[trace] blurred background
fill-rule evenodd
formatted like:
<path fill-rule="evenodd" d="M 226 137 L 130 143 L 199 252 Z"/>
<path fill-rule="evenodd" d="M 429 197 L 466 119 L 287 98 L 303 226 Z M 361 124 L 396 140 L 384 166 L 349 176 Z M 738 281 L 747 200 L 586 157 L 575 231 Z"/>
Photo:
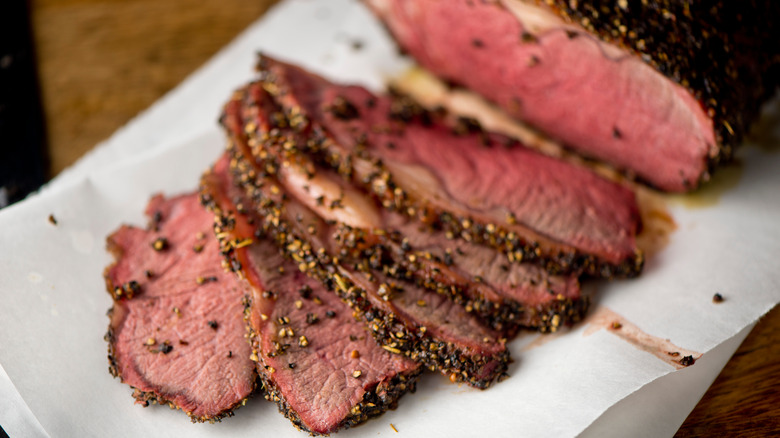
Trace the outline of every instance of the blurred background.
<path fill-rule="evenodd" d="M 8 0 L 0 3 L 0 151 L 0 208 L 20 199 L 71 164 L 179 83 L 266 11 L 276 0 L 60 0 Z"/>
<path fill-rule="evenodd" d="M 21 199 L 67 167 L 174 87 L 264 13 L 277 0 L 36 0 L 5 0 L 0 2 L 0 208 Z M 780 432 L 780 404 L 776 403 L 780 376 L 780 309 L 775 309 L 751 333 L 680 430 L 677 436 L 769 436 Z M 0 426 L 0 437 L 5 436 Z"/>

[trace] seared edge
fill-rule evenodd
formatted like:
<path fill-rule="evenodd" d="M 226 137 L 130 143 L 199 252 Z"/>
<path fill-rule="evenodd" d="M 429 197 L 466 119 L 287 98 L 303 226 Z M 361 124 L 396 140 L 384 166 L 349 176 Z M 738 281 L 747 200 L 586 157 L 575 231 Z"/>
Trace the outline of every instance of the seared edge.
<path fill-rule="evenodd" d="M 588 307 L 588 297 L 574 300 L 568 297 L 558 296 L 555 301 L 529 308 L 511 299 L 489 299 L 483 291 L 486 287 L 478 282 L 458 274 L 448 267 L 446 262 L 428 252 L 419 252 L 405 239 L 396 232 L 377 227 L 368 230 L 339 224 L 338 242 L 343 252 L 350 255 L 352 259 L 369 261 L 367 269 L 381 270 L 389 265 L 388 274 L 397 279 L 414 282 L 419 286 L 445 295 L 479 317 L 486 325 L 510 335 L 522 327 L 531 327 L 543 332 L 556 331 L 561 325 L 573 323 L 581 319 Z M 291 121 L 278 111 L 270 111 L 240 92 L 235 97 L 242 102 L 244 111 L 257 112 L 258 121 L 245 121 L 240 129 L 249 137 L 248 141 L 252 146 L 252 154 L 264 171 L 276 175 L 291 168 L 303 170 L 312 178 L 317 172 L 319 165 L 312 163 L 307 154 L 298 147 L 306 147 L 306 141 L 301 134 L 294 132 L 289 128 Z"/>
<path fill-rule="evenodd" d="M 539 264 L 552 274 L 580 273 L 601 278 L 630 278 L 638 276 L 644 264 L 644 256 L 638 248 L 633 255 L 616 264 L 607 262 L 594 255 L 581 252 L 572 247 L 552 241 L 529 229 L 529 234 L 538 236 L 538 240 L 531 240 L 508 228 L 518 225 L 513 217 L 507 217 L 506 224 L 483 223 L 472 218 L 444 210 L 417 198 L 400 187 L 392 173 L 382 161 L 370 154 L 365 146 L 359 145 L 354 152 L 337 145 L 325 130 L 291 99 L 283 99 L 289 92 L 289 87 L 276 71 L 282 64 L 267 57 L 261 57 L 258 66 L 261 87 L 278 101 L 282 102 L 283 112 L 274 113 L 274 121 L 297 132 L 305 132 L 308 140 L 302 144 L 285 144 L 286 151 L 293 153 L 298 150 L 306 154 L 318 164 L 336 171 L 346 179 L 359 184 L 379 199 L 384 207 L 443 230 L 455 237 L 471 242 L 491 246 L 504 253 L 510 262 L 527 262 Z M 418 123 L 426 125 L 442 117 L 441 113 L 427 110 L 409 97 L 394 92 L 394 100 L 389 117 L 401 123 Z M 459 118 L 457 125 L 453 127 L 454 132 L 479 132 L 484 137 L 488 136 L 475 120 Z M 356 108 L 346 100 L 342 108 L 328 108 L 338 117 L 351 117 L 349 108 Z M 254 142 L 261 140 L 250 136 L 259 127 L 250 121 L 244 128 Z"/>
<path fill-rule="evenodd" d="M 268 224 L 272 224 L 267 231 L 289 258 L 296 262 L 300 270 L 319 280 L 362 316 L 375 339 L 388 351 L 404 355 L 423 364 L 431 370 L 437 370 L 450 377 L 451 381 L 464 381 L 477 388 L 486 388 L 498 377 L 504 376 L 510 359 L 509 352 L 505 349 L 493 356 L 472 355 L 453 344 L 432 338 L 424 326 L 414 327 L 405 324 L 394 315 L 372 305 L 367 297 L 367 292 L 347 277 L 337 258 L 327 254 L 324 248 L 314 248 L 304 237 L 306 230 L 297 230 L 295 220 L 287 217 L 285 198 L 275 181 L 276 170 L 271 166 L 263 166 L 253 158 L 250 141 L 234 106 L 240 106 L 241 92 L 228 105 L 222 121 L 231 140 L 228 150 L 232 154 L 231 167 L 234 171 L 234 177 L 245 189 L 257 212 Z"/>
<path fill-rule="evenodd" d="M 122 248 L 114 240 L 114 235 L 122 230 L 120 229 L 108 236 L 106 240 L 107 250 L 112 254 L 114 261 L 104 269 L 104 278 L 107 292 L 111 295 L 113 302 L 106 315 L 109 319 L 109 325 L 104 338 L 108 345 L 107 359 L 109 364 L 108 371 L 115 378 L 119 378 L 121 383 L 126 383 L 119 369 L 115 352 L 115 346 L 116 340 L 114 332 L 115 325 L 125 318 L 125 312 L 122 306 L 123 301 L 132 299 L 139 291 L 138 284 L 132 281 L 121 285 L 115 285 L 111 279 L 109 273 L 123 256 Z M 166 405 L 172 409 L 179 409 L 186 413 L 193 423 L 202 423 L 207 422 L 211 423 L 220 422 L 224 418 L 234 416 L 234 410 L 245 405 L 247 401 L 254 393 L 257 388 L 256 382 L 253 382 L 253 389 L 248 396 L 243 398 L 228 409 L 216 415 L 210 416 L 197 416 L 192 414 L 157 392 L 153 391 L 145 391 L 129 384 L 133 391 L 132 396 L 138 404 L 147 407 L 152 404 Z M 158 225 L 152 219 L 147 229 L 153 229 Z M 113 319 L 118 316 L 118 320 Z"/>
<path fill-rule="evenodd" d="M 218 188 L 219 184 L 212 172 L 206 172 L 201 181 L 201 203 L 215 215 L 214 229 L 220 243 L 220 249 L 225 258 L 224 263 L 226 267 L 236 273 L 240 278 L 244 277 L 243 270 L 248 262 L 246 252 L 247 242 L 254 238 L 265 238 L 265 234 L 272 228 L 265 220 L 251 213 L 244 202 L 229 201 Z M 349 415 L 332 431 L 357 425 L 396 407 L 398 399 L 407 392 L 415 392 L 416 382 L 423 369 L 418 368 L 410 372 L 397 374 L 390 379 L 382 382 L 366 391 L 361 402 L 353 407 Z M 274 372 L 263 365 L 259 334 L 252 327 L 250 321 L 252 298 L 248 295 L 244 297 L 244 318 L 247 323 L 248 338 L 253 349 L 252 360 L 256 361 L 259 376 L 263 384 L 266 399 L 276 402 L 280 410 L 297 428 L 308 432 L 313 435 L 328 435 L 309 429 L 299 415 L 289 404 L 270 375 Z M 255 227 L 255 232 L 250 233 L 248 227 L 241 231 L 236 228 L 236 217 L 234 211 L 243 216 L 240 220 Z M 262 223 L 262 228 L 258 226 L 258 222 Z"/>
<path fill-rule="evenodd" d="M 539 5 L 545 4 L 569 22 L 577 24 L 606 41 L 611 42 L 631 51 L 669 78 L 689 90 L 702 105 L 713 120 L 720 153 L 707 157 L 710 172 L 720 163 L 731 158 L 735 147 L 741 143 L 750 125 L 757 117 L 761 104 L 772 96 L 780 82 L 780 51 L 776 36 L 780 29 L 780 3 L 763 0 L 699 2 L 671 0 L 585 1 L 553 0 L 531 0 Z"/>
<path fill-rule="evenodd" d="M 309 275 L 320 280 L 327 288 L 335 293 L 365 320 L 370 332 L 385 350 L 404 355 L 446 375 L 454 382 L 463 381 L 477 388 L 487 388 L 495 379 L 505 375 L 510 353 L 505 349 L 493 356 L 484 356 L 463 351 L 457 345 L 432 338 L 424 326 L 413 327 L 406 324 L 394 315 L 371 304 L 366 291 L 351 280 L 340 263 L 338 256 L 331 256 L 322 248 L 316 249 L 302 237 L 292 220 L 285 215 L 286 206 L 278 200 L 271 199 L 263 190 L 265 184 L 274 184 L 255 180 L 257 175 L 240 155 L 234 162 L 237 175 L 261 215 L 275 225 L 269 229 L 269 233 L 288 257 L 297 263 L 300 269 Z"/>

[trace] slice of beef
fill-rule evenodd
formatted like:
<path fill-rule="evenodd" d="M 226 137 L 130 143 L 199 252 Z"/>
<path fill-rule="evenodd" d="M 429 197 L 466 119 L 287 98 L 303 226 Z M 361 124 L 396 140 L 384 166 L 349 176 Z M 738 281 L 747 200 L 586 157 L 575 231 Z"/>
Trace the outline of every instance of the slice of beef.
<path fill-rule="evenodd" d="M 251 150 L 252 138 L 247 138 L 241 119 L 241 101 L 233 100 L 226 107 L 223 122 L 232 141 L 233 165 L 236 180 L 241 182 L 258 213 L 270 224 L 268 230 L 282 249 L 298 264 L 298 268 L 324 283 L 352 308 L 366 323 L 371 333 L 385 350 L 404 355 L 420 362 L 430 369 L 440 371 L 454 381 L 464 381 L 477 388 L 486 388 L 494 381 L 505 374 L 509 357 L 504 338 L 498 333 L 482 325 L 462 307 L 441 295 L 418 286 L 409 280 L 392 278 L 392 272 L 398 270 L 397 266 L 387 265 L 375 270 L 366 260 L 353 259 L 341 251 L 333 238 L 336 234 L 333 221 L 324 221 L 302 204 L 286 193 L 276 179 L 278 170 L 256 159 Z"/>
<path fill-rule="evenodd" d="M 267 167 L 276 168 L 279 182 L 289 194 L 317 213 L 321 218 L 341 222 L 336 239 L 342 251 L 348 250 L 354 258 L 369 259 L 374 270 L 390 264 L 402 267 L 392 275 L 399 280 L 413 275 L 416 284 L 449 296 L 494 328 L 510 333 L 520 326 L 537 328 L 543 331 L 555 331 L 560 325 L 577 321 L 587 308 L 587 300 L 582 299 L 576 278 L 549 275 L 540 267 L 526 263 L 508 263 L 505 256 L 487 246 L 461 240 L 433 227 L 421 224 L 395 212 L 380 208 L 353 184 L 340 178 L 332 171 L 313 164 L 301 151 L 289 145 L 305 143 L 305 138 L 289 129 L 290 121 L 281 116 L 272 99 L 258 84 L 253 84 L 245 92 L 242 111 L 245 117 L 241 129 L 245 131 L 248 123 L 257 125 L 256 131 L 250 130 L 255 146 L 262 146 L 254 152 L 263 156 Z"/>
<path fill-rule="evenodd" d="M 513 116 L 539 128 L 584 155 L 606 161 L 665 191 L 685 191 L 695 189 L 717 163 L 729 158 L 758 112 L 761 103 L 772 95 L 780 77 L 780 58 L 776 35 L 780 6 L 775 2 L 758 1 L 734 2 L 611 2 L 552 0 L 439 1 L 435 0 L 365 0 L 403 48 L 423 66 L 450 82 L 463 85 L 485 96 Z"/>
<path fill-rule="evenodd" d="M 407 221 L 404 225 L 392 228 L 393 236 L 404 236 L 396 247 L 403 249 L 406 243 L 409 248 L 403 252 L 415 272 L 424 270 L 435 289 L 456 287 L 467 299 L 463 304 L 486 320 L 494 328 L 511 332 L 518 327 L 532 328 L 544 332 L 555 332 L 559 327 L 579 321 L 588 309 L 589 300 L 582 295 L 577 277 L 551 275 L 538 266 L 527 263 L 509 263 L 504 255 L 489 247 L 457 239 L 449 239 L 445 232 Z"/>
<path fill-rule="evenodd" d="M 228 159 L 224 156 L 203 179 L 202 199 L 216 215 L 216 231 L 229 264 L 249 285 L 250 292 L 245 302 L 245 314 L 249 325 L 253 359 L 257 365 L 268 399 L 278 403 L 281 411 L 298 427 L 314 434 L 326 434 L 358 424 L 395 406 L 399 397 L 414 389 L 421 367 L 414 361 L 387 351 L 374 342 L 364 325 L 352 316 L 352 310 L 315 280 L 300 272 L 295 263 L 285 259 L 272 240 L 263 237 L 262 219 L 252 215 L 240 189 L 233 185 L 228 170 Z"/>
<path fill-rule="evenodd" d="M 305 132 L 309 139 L 303 146 L 307 151 L 379 197 L 384 206 L 437 226 L 462 239 L 491 245 L 506 253 L 511 261 L 535 261 L 554 273 L 580 272 L 607 277 L 637 275 L 644 259 L 636 246 L 635 236 L 640 226 L 638 210 L 633 192 L 621 185 L 607 180 L 586 169 L 535 152 L 498 135 L 483 132 L 470 122 L 449 126 L 435 114 L 425 111 L 408 99 L 374 95 L 361 87 L 337 86 L 299 68 L 265 57 L 259 63 L 262 89 L 271 93 L 287 114 L 293 130 Z"/>
<path fill-rule="evenodd" d="M 182 410 L 194 421 L 213 421 L 232 415 L 231 409 L 243 404 L 255 387 L 256 374 L 249 344 L 245 341 L 241 299 L 246 292 L 231 274 L 222 269 L 220 252 L 212 231 L 213 216 L 200 205 L 196 193 L 171 198 L 153 197 L 145 211 L 152 219 L 150 228 L 146 230 L 124 225 L 108 238 L 108 248 L 116 257 L 116 262 L 105 270 L 106 284 L 114 299 L 108 333 L 110 373 L 135 389 L 133 395 L 139 403 L 148 406 L 150 402 L 169 405 Z"/>

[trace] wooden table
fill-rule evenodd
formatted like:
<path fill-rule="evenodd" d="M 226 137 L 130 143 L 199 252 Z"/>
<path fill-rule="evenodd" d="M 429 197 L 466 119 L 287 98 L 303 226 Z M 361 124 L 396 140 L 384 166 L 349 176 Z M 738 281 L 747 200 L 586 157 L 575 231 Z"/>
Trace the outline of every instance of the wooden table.
<path fill-rule="evenodd" d="M 264 12 L 275 0 L 39 0 L 32 3 L 33 25 L 38 54 L 44 109 L 47 122 L 52 176 L 57 174 L 176 85 Z M 773 311 L 755 328 L 679 431 L 678 436 L 709 436 L 735 435 L 767 436 L 780 432 L 780 309 Z"/>

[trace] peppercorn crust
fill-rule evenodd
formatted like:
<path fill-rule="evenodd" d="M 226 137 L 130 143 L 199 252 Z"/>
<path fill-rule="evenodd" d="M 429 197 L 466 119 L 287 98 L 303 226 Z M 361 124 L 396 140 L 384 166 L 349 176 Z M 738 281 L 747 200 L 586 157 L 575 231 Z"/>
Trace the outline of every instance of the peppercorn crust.
<path fill-rule="evenodd" d="M 731 159 L 735 147 L 741 143 L 752 122 L 757 119 L 761 104 L 773 94 L 780 83 L 780 47 L 776 41 L 779 33 L 780 2 L 759 0 L 735 1 L 695 2 L 684 0 L 603 0 L 599 1 L 541 0 L 529 0 L 539 5 L 545 5 L 570 23 L 578 25 L 602 39 L 620 46 L 634 53 L 657 70 L 692 93 L 713 120 L 720 153 L 707 157 L 710 172 L 720 163 Z"/>
<path fill-rule="evenodd" d="M 424 327 L 411 327 L 372 305 L 367 298 L 367 291 L 354 283 L 345 273 L 340 265 L 339 258 L 327 254 L 323 248 L 315 249 L 296 231 L 296 222 L 286 217 L 286 196 L 280 190 L 275 180 L 277 169 L 252 154 L 258 140 L 247 135 L 247 129 L 238 118 L 226 114 L 221 118 L 229 137 L 228 152 L 231 156 L 230 165 L 234 180 L 244 187 L 247 198 L 267 226 L 266 232 L 298 267 L 308 275 L 319 280 L 362 316 L 376 340 L 389 352 L 405 355 L 422 363 L 431 370 L 438 370 L 455 381 L 465 381 L 476 388 L 485 388 L 500 376 L 504 376 L 510 359 L 504 344 L 507 339 L 502 339 L 497 353 L 490 355 L 473 354 L 460 349 L 454 344 L 433 339 Z M 242 92 L 237 92 L 228 106 L 241 104 Z"/>
<path fill-rule="evenodd" d="M 248 160 L 240 150 L 249 146 L 233 144 L 228 148 L 234 154 L 231 164 L 235 180 L 240 182 L 255 206 L 258 214 L 271 224 L 267 231 L 281 249 L 308 275 L 319 280 L 338 296 L 363 318 L 370 332 L 385 350 L 398 354 L 402 354 L 448 376 L 454 381 L 462 381 L 481 389 L 489 387 L 492 382 L 505 376 L 507 367 L 510 361 L 509 352 L 505 349 L 492 356 L 474 355 L 460 349 L 455 344 L 434 339 L 423 327 L 412 328 L 392 315 L 373 306 L 367 298 L 367 291 L 356 284 L 343 273 L 337 257 L 332 257 L 322 250 L 316 251 L 295 232 L 295 226 L 284 215 L 285 208 L 281 194 L 275 199 L 270 197 L 271 175 L 264 173 L 268 168 L 258 169 L 253 166 L 258 162 Z M 501 339 L 502 345 L 507 340 Z"/>
<path fill-rule="evenodd" d="M 348 414 L 332 431 L 357 425 L 396 407 L 398 399 L 407 392 L 415 392 L 416 382 L 423 370 L 420 366 L 410 371 L 399 373 L 366 389 L 361 401 L 353 406 Z M 241 277 L 245 277 L 243 270 L 248 262 L 238 251 L 247 246 L 243 244 L 247 239 L 235 236 L 236 218 L 224 209 L 223 205 L 228 202 L 223 194 L 218 191 L 212 174 L 206 173 L 201 182 L 201 203 L 215 215 L 214 229 L 220 243 L 220 250 L 225 258 L 224 266 Z M 257 364 L 258 374 L 264 390 L 264 397 L 268 400 L 277 403 L 279 410 L 300 430 L 308 432 L 312 435 L 328 435 L 309 428 L 285 397 L 284 393 L 270 376 L 276 371 L 264 363 L 260 335 L 251 324 L 252 296 L 245 296 L 243 303 L 248 338 L 253 352 L 252 358 Z M 246 207 L 245 202 L 232 202 L 238 213 L 247 217 L 247 221 L 258 227 L 254 235 L 259 238 L 264 237 L 264 232 L 279 225 L 268 226 L 266 222 L 267 216 L 259 217 Z M 297 341 L 300 347 L 308 346 L 308 340 L 303 336 Z M 277 343 L 279 348 L 275 354 L 279 354 L 285 350 Z M 352 377 L 360 377 L 359 370 Z"/>
<path fill-rule="evenodd" d="M 404 190 L 394 175 L 382 161 L 369 153 L 364 134 L 354 151 L 344 151 L 326 131 L 314 121 L 291 99 L 285 99 L 290 93 L 289 87 L 275 70 L 283 68 L 281 63 L 268 61 L 261 57 L 258 66 L 261 87 L 275 99 L 284 100 L 281 111 L 274 112 L 274 123 L 279 122 L 281 128 L 306 133 L 306 141 L 284 141 L 282 147 L 287 158 L 298 152 L 305 153 L 315 164 L 334 170 L 347 180 L 362 185 L 366 191 L 377 197 L 385 208 L 426 224 L 440 228 L 445 232 L 467 241 L 490 246 L 506 254 L 510 262 L 526 262 L 538 264 L 554 275 L 574 273 L 609 279 L 637 277 L 643 268 L 645 255 L 635 247 L 633 254 L 614 264 L 593 254 L 587 254 L 570 246 L 553 241 L 528 228 L 523 236 L 511 228 L 521 226 L 510 213 L 504 223 L 486 223 L 441 208 Z M 426 126 L 443 117 L 442 111 L 429 111 L 412 99 L 391 89 L 393 99 L 388 118 L 403 124 L 417 123 Z M 486 140 L 487 135 L 475 120 L 460 118 L 453 128 L 453 133 L 477 132 Z M 338 118 L 354 118 L 354 104 L 344 99 L 327 108 Z M 261 142 L 268 143 L 268 138 L 254 138 L 250 137 L 254 148 L 259 150 L 256 154 L 260 159 L 267 160 L 269 153 L 259 148 Z M 242 129 L 250 133 L 259 128 L 254 122 L 248 122 Z M 271 136 L 280 133 L 277 128 Z"/>
<path fill-rule="evenodd" d="M 478 287 L 469 287 L 453 278 L 453 273 L 447 273 L 447 260 L 439 260 L 428 252 L 418 255 L 406 239 L 388 230 L 374 228 L 370 233 L 364 229 L 340 225 L 341 229 L 337 236 L 337 243 L 341 245 L 342 253 L 350 255 L 352 260 L 362 260 L 369 265 L 365 268 L 384 271 L 394 278 L 401 280 L 414 279 L 418 285 L 447 296 L 464 307 L 488 326 L 509 335 L 524 327 L 546 332 L 554 332 L 561 326 L 571 324 L 580 320 L 586 312 L 589 302 L 587 298 L 573 299 L 559 295 L 555 301 L 529 307 L 512 300 L 491 301 L 479 293 Z M 318 167 L 298 145 L 306 148 L 306 141 L 283 129 L 272 129 L 273 132 L 255 132 L 256 124 L 246 120 L 241 129 L 248 137 L 247 141 L 254 145 L 252 154 L 266 172 L 276 174 L 280 168 L 294 166 L 306 170 L 308 176 L 313 177 Z M 256 113 L 258 103 L 249 101 L 244 90 L 236 95 L 248 113 Z M 345 98 L 336 103 L 339 112 L 349 115 L 354 114 L 354 107 Z M 292 122 L 278 112 L 274 117 L 278 126 L 290 126 Z M 398 111 L 405 111 L 411 106 L 403 104 Z M 363 244 L 370 241 L 370 245 Z"/>

